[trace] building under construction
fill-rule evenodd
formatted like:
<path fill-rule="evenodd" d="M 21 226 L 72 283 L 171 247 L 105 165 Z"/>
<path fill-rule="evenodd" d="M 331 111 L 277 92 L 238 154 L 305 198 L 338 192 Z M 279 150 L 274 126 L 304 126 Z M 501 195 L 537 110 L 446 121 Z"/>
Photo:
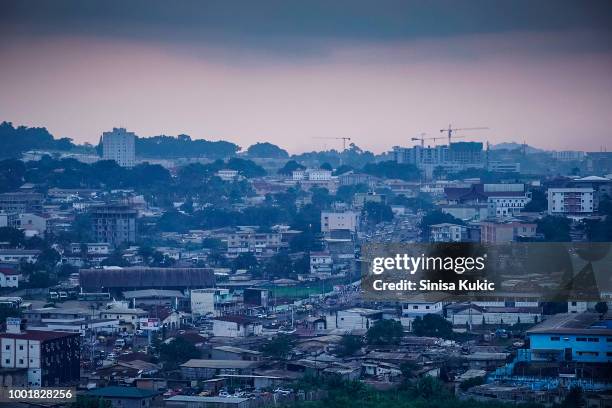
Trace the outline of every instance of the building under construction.
<path fill-rule="evenodd" d="M 129 206 L 122 204 L 111 204 L 92 207 L 90 213 L 94 238 L 98 242 L 110 243 L 114 247 L 126 242 L 128 243 L 136 241 L 136 223 L 137 211 Z"/>

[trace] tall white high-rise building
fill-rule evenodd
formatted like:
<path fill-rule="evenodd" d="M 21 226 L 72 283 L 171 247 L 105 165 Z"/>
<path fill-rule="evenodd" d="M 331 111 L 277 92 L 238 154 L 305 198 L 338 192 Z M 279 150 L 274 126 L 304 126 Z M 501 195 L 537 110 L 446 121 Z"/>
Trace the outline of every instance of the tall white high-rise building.
<path fill-rule="evenodd" d="M 135 164 L 135 134 L 132 132 L 127 132 L 125 128 L 113 128 L 112 132 L 104 132 L 102 136 L 103 154 L 103 160 L 113 160 L 123 167 L 133 167 Z"/>

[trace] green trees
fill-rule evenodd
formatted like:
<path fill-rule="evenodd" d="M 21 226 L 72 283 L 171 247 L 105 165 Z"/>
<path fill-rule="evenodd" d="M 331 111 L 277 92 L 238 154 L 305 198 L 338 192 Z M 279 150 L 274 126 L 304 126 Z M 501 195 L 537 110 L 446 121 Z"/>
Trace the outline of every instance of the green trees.
<path fill-rule="evenodd" d="M 285 158 L 290 157 L 286 150 L 282 149 L 276 145 L 267 142 L 259 143 L 249 146 L 246 152 L 248 157 L 263 158 Z"/>
<path fill-rule="evenodd" d="M 411 164 L 401 164 L 394 161 L 383 161 L 376 163 L 367 163 L 362 169 L 363 173 L 379 177 L 409 181 L 419 180 L 420 176 L 420 172 L 417 167 Z"/>
<path fill-rule="evenodd" d="M 275 358 L 286 358 L 289 354 L 293 348 L 295 341 L 292 336 L 286 335 L 280 335 L 271 339 L 266 342 L 261 346 L 260 351 L 267 356 Z"/>
<path fill-rule="evenodd" d="M 535 189 L 531 191 L 531 201 L 524 206 L 523 212 L 539 212 L 546 211 L 548 204 L 547 198 L 545 192 L 539 189 Z"/>
<path fill-rule="evenodd" d="M 338 345 L 336 352 L 340 357 L 345 357 L 354 355 L 358 351 L 360 350 L 364 343 L 362 337 L 353 335 L 344 335 Z"/>
<path fill-rule="evenodd" d="M 432 210 L 427 213 L 421 220 L 420 227 L 423 232 L 423 237 L 424 241 L 429 241 L 429 236 L 431 224 L 432 225 L 443 223 L 450 223 L 459 225 L 463 225 L 465 224 L 462 220 L 458 219 L 451 215 L 443 212 L 439 210 Z"/>
<path fill-rule="evenodd" d="M 606 314 L 608 311 L 608 306 L 606 302 L 599 302 L 595 305 L 595 309 L 597 312 L 598 313 L 602 315 Z"/>
<path fill-rule="evenodd" d="M 0 125 L 0 143 L 2 146 L 0 153 L 0 157 L 6 157 L 19 158 L 22 152 L 35 149 L 64 150 L 69 150 L 74 146 L 70 139 L 64 138 L 55 140 L 45 127 L 39 128 L 22 126 L 14 127 L 11 122 L 2 122 Z"/>
<path fill-rule="evenodd" d="M 363 211 L 367 218 L 368 222 L 375 224 L 383 222 L 388 222 L 393 220 L 393 213 L 390 206 L 383 203 L 371 202 L 366 202 Z"/>
<path fill-rule="evenodd" d="M 378 345 L 394 345 L 399 344 L 403 335 L 403 329 L 401 323 L 395 320 L 378 320 L 374 325 L 369 328 L 366 335 L 367 344 Z"/>
<path fill-rule="evenodd" d="M 452 324 L 442 317 L 443 316 L 432 314 L 427 314 L 421 318 L 422 317 L 416 317 L 412 324 L 412 329 L 415 335 L 420 336 L 440 337 L 445 339 L 449 339 L 453 337 Z"/>
<path fill-rule="evenodd" d="M 570 232 L 571 221 L 568 218 L 560 216 L 547 216 L 537 220 L 537 232 L 542 233 L 547 241 L 552 242 L 567 242 L 571 241 Z"/>
<path fill-rule="evenodd" d="M 292 175 L 293 171 L 299 170 L 303 170 L 306 168 L 305 167 L 294 160 L 289 160 L 282 168 L 278 170 L 278 173 L 283 175 L 290 176 Z"/>
<path fill-rule="evenodd" d="M 163 362 L 165 369 L 175 369 L 181 364 L 185 363 L 187 360 L 197 358 L 201 355 L 193 344 L 180 337 L 177 337 L 167 343 L 163 342 L 159 344 L 158 349 L 160 361 Z"/>

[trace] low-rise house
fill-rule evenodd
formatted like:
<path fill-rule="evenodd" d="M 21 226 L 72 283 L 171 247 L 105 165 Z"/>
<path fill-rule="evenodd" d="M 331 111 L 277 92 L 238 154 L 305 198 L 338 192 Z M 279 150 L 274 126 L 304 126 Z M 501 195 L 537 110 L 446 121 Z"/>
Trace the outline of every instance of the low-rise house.
<path fill-rule="evenodd" d="M 124 331 L 132 331 L 137 328 L 139 320 L 148 316 L 148 312 L 142 309 L 133 309 L 121 307 L 114 307 L 102 310 L 100 313 L 100 317 L 103 319 L 118 319 Z"/>
<path fill-rule="evenodd" d="M 554 315 L 526 332 L 530 340 L 529 361 L 571 361 L 587 363 L 607 363 L 612 362 L 612 353 L 610 347 L 612 336 L 612 317 L 608 314 L 602 320 L 600 314 L 587 312 L 576 314 L 571 313 Z"/>
<path fill-rule="evenodd" d="M 463 356 L 469 369 L 483 369 L 489 371 L 502 366 L 506 363 L 510 354 L 501 352 L 476 352 L 471 354 Z"/>
<path fill-rule="evenodd" d="M 448 305 L 446 309 L 447 314 L 447 318 L 454 326 L 491 324 L 495 325 L 504 324 L 529 323 L 536 323 L 542 320 L 542 308 L 535 306 L 530 307 L 526 306 L 517 307 L 493 306 L 481 306 L 470 303 Z"/>
<path fill-rule="evenodd" d="M 112 408 L 148 408 L 153 406 L 153 400 L 159 393 L 155 391 L 142 389 L 134 387 L 110 386 L 108 387 L 98 388 L 88 391 L 86 395 L 90 397 L 110 401 Z"/>
<path fill-rule="evenodd" d="M 332 257 L 329 252 L 310 252 L 310 274 L 318 276 L 331 276 L 333 267 L 333 262 Z"/>
<path fill-rule="evenodd" d="M 246 337 L 256 335 L 261 335 L 263 328 L 261 323 L 253 319 L 237 315 L 235 316 L 224 316 L 213 319 L 213 335 L 220 337 Z"/>
<path fill-rule="evenodd" d="M 37 236 L 44 237 L 47 230 L 47 219 L 43 216 L 38 215 L 30 213 L 23 213 L 19 215 L 19 228 L 23 230 L 26 237 L 31 236 Z"/>
<path fill-rule="evenodd" d="M 170 408 L 250 408 L 250 398 L 233 397 L 231 398 L 217 397 L 193 396 L 182 395 L 176 395 L 165 400 L 165 407 Z"/>
<path fill-rule="evenodd" d="M 9 287 L 14 288 L 18 288 L 19 282 L 22 278 L 22 275 L 17 269 L 4 267 L 0 267 L 0 287 L 5 288 Z"/>
<path fill-rule="evenodd" d="M 253 350 L 230 346 L 218 346 L 212 348 L 211 353 L 211 359 L 216 360 L 233 360 L 256 361 L 260 361 L 264 358 L 261 352 Z"/>
<path fill-rule="evenodd" d="M 520 238 L 532 238 L 536 236 L 537 225 L 534 223 L 528 223 L 518 222 L 513 222 L 500 223 L 488 222 L 480 222 L 480 234 L 482 243 L 507 243 L 516 241 Z"/>
<path fill-rule="evenodd" d="M 430 226 L 430 234 L 429 234 L 431 242 L 461 242 L 465 240 L 467 234 L 467 230 L 466 226 L 449 223 L 443 223 L 439 224 L 435 224 Z"/>
<path fill-rule="evenodd" d="M 262 364 L 256 361 L 234 360 L 214 360 L 192 359 L 181 365 L 181 373 L 183 378 L 189 380 L 206 380 L 222 374 L 252 374 L 253 370 Z"/>
<path fill-rule="evenodd" d="M 0 249 L 0 262 L 5 263 L 18 264 L 22 262 L 34 263 L 38 258 L 41 252 L 40 250 L 16 249 Z"/>
<path fill-rule="evenodd" d="M 351 308 L 349 309 L 336 311 L 335 316 L 335 328 L 340 329 L 352 330 L 355 329 L 368 329 L 378 321 L 382 319 L 382 312 L 378 310 L 362 308 Z"/>

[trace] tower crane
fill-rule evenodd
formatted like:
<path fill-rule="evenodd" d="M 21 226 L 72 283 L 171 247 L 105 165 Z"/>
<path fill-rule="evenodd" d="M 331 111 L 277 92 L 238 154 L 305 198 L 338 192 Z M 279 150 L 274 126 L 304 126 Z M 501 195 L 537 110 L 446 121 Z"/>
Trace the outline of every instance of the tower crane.
<path fill-rule="evenodd" d="M 351 138 L 349 137 L 313 137 L 316 139 L 331 139 L 342 140 L 343 142 L 343 150 L 346 150 L 346 142 L 351 140 Z"/>
<path fill-rule="evenodd" d="M 468 130 L 481 130 L 490 129 L 487 127 L 482 127 L 462 128 L 454 128 L 450 125 L 450 123 L 447 129 L 441 129 L 440 132 L 443 133 L 447 133 L 448 140 L 449 146 L 449 148 L 453 137 L 457 138 L 457 136 L 454 136 L 454 132 Z"/>
<path fill-rule="evenodd" d="M 442 139 L 442 137 L 429 137 L 425 138 L 424 136 L 428 134 L 425 133 L 421 133 L 420 136 L 421 137 L 413 137 L 412 136 L 411 141 L 419 141 L 421 142 L 421 146 L 423 149 L 424 145 L 424 141 L 427 140 L 433 140 L 434 142 L 439 139 Z"/>

